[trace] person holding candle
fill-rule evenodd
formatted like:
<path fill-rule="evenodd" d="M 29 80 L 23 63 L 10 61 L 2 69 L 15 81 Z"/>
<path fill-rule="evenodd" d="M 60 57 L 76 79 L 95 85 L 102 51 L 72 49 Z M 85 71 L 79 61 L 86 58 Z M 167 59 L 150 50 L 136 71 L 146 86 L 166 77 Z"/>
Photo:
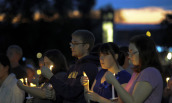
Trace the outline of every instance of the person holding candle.
<path fill-rule="evenodd" d="M 10 70 L 10 63 L 8 57 L 6 55 L 0 54 L 0 103 L 22 103 L 24 102 L 25 92 L 19 88 L 18 88 L 17 84 L 17 80 L 15 74 L 11 73 Z"/>
<path fill-rule="evenodd" d="M 21 81 L 18 82 L 18 86 L 22 89 L 24 90 L 31 95 L 35 97 L 32 100 L 33 103 L 51 103 L 55 101 L 56 103 L 60 103 L 64 100 L 58 95 L 58 93 L 55 94 L 55 92 L 51 85 L 52 84 L 50 84 L 48 79 L 43 79 L 45 80 L 43 86 L 42 84 L 41 88 L 33 87 L 24 86 L 22 82 L 21 84 Z M 56 49 L 52 49 L 47 51 L 44 54 L 44 61 L 45 67 L 46 67 L 50 69 L 50 66 L 53 65 L 52 72 L 55 76 L 55 78 L 61 79 L 62 81 L 66 74 L 66 72 L 68 68 L 65 56 L 58 50 Z M 41 77 L 43 77 L 42 75 Z M 29 99 L 28 101 L 30 101 Z"/>
<path fill-rule="evenodd" d="M 95 39 L 93 33 L 87 30 L 77 30 L 72 33 L 72 39 L 70 45 L 70 46 L 72 52 L 72 56 L 76 57 L 78 59 L 74 65 L 72 66 L 71 67 L 67 73 L 67 76 L 65 81 L 62 81 L 56 78 L 55 77 L 49 69 L 44 67 L 41 69 L 42 73 L 46 78 L 50 79 L 50 81 L 57 94 L 58 92 L 63 99 L 64 97 L 64 102 L 62 103 L 86 103 L 84 96 L 84 87 L 81 85 L 80 80 L 83 75 L 83 72 L 84 70 L 90 81 L 89 86 L 90 88 L 92 84 L 98 71 L 99 61 L 98 57 L 90 54 L 89 53 L 93 47 L 94 45 Z"/>
<path fill-rule="evenodd" d="M 162 96 L 163 90 L 163 82 L 161 74 L 161 66 L 160 62 L 156 48 L 155 44 L 151 37 L 147 37 L 146 35 L 137 35 L 133 37 L 132 37 L 130 41 L 129 48 L 129 57 L 134 66 L 134 71 L 130 80 L 126 86 L 125 89 L 121 86 L 117 80 L 117 79 L 114 78 L 113 73 L 109 72 L 108 71 L 105 77 L 108 83 L 111 83 L 115 88 L 117 92 L 123 103 L 161 103 Z M 118 101 L 114 103 L 122 103 L 119 101 Z"/>
<path fill-rule="evenodd" d="M 169 102 L 167 103 L 172 103 L 172 77 L 169 78 L 168 76 L 166 79 L 167 86 L 164 88 L 163 95 L 164 99 L 167 101 Z"/>
<path fill-rule="evenodd" d="M 104 43 L 100 48 L 99 55 L 100 63 L 102 68 L 98 73 L 90 91 L 89 92 L 86 88 L 85 91 L 85 98 L 89 100 L 91 100 L 95 102 L 99 102 L 99 100 L 100 100 L 104 101 L 102 103 L 112 102 L 111 101 L 110 99 L 115 99 L 113 98 L 117 97 L 117 94 L 115 94 L 114 87 L 110 84 L 106 82 L 105 76 L 108 71 L 109 71 L 114 74 L 114 77 L 112 78 L 117 78 L 117 79 L 121 86 L 125 87 L 126 83 L 127 84 L 131 77 L 130 72 L 129 74 L 126 70 L 122 69 L 118 62 L 118 58 L 119 54 L 120 53 L 119 48 L 115 43 L 110 42 L 108 43 Z M 87 87 L 87 83 L 89 79 L 88 77 L 84 76 L 81 78 L 81 82 L 82 84 L 85 88 Z"/>

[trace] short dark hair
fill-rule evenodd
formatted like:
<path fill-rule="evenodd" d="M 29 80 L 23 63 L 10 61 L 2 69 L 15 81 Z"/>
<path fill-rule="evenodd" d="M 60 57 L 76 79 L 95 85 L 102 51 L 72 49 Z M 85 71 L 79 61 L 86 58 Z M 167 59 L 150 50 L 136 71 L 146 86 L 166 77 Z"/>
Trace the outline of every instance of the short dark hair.
<path fill-rule="evenodd" d="M 156 46 L 152 38 L 144 35 L 138 35 L 133 37 L 132 37 L 130 41 L 130 43 L 133 43 L 135 45 L 139 52 L 139 63 L 140 63 L 139 65 L 134 67 L 134 71 L 136 72 L 140 72 L 144 69 L 148 67 L 154 67 L 160 71 L 161 73 L 162 71 L 161 64 L 160 62 L 158 53 L 156 49 Z"/>
<path fill-rule="evenodd" d="M 87 30 L 77 30 L 73 32 L 72 35 L 72 36 L 76 36 L 80 38 L 81 39 L 83 43 L 89 44 L 89 48 L 88 51 L 90 52 L 94 45 L 95 39 L 95 38 L 92 32 L 91 32 Z"/>
<path fill-rule="evenodd" d="M 54 66 L 52 70 L 53 74 L 55 74 L 59 72 L 67 72 L 68 66 L 67 67 L 67 62 L 65 56 L 61 53 L 62 52 L 57 49 L 52 49 L 50 50 L 49 50 L 44 53 L 44 58 L 45 56 L 48 57 L 54 64 Z"/>
<path fill-rule="evenodd" d="M 12 49 L 14 49 L 16 53 L 20 55 L 20 59 L 22 57 L 23 53 L 23 52 L 22 48 L 18 45 L 13 44 L 15 45 L 10 45 L 7 50 L 8 51 Z"/>
<path fill-rule="evenodd" d="M 8 72 L 8 74 L 12 73 L 10 71 L 10 62 L 8 58 L 5 54 L 0 54 L 0 63 L 4 66 L 8 66 L 9 67 Z"/>

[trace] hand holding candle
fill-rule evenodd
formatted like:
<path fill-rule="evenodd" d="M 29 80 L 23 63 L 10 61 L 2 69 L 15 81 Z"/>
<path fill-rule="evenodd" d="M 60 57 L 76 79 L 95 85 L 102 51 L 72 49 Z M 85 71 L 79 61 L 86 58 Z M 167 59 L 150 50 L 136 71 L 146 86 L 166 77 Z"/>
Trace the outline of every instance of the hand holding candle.
<path fill-rule="evenodd" d="M 42 74 L 45 78 L 49 79 L 54 75 L 49 68 L 48 68 L 44 66 L 42 66 L 41 71 L 41 76 Z"/>
<path fill-rule="evenodd" d="M 88 81 L 88 82 L 84 84 L 84 87 L 86 91 L 89 91 L 89 78 Z M 83 76 L 88 78 L 86 74 L 83 70 Z M 87 103 L 90 103 L 90 100 L 88 98 Z"/>
<path fill-rule="evenodd" d="M 167 77 L 166 80 L 167 85 L 167 89 L 171 88 L 170 87 L 168 82 L 170 79 L 170 77 Z"/>
<path fill-rule="evenodd" d="M 84 86 L 87 91 L 89 91 L 89 79 L 88 82 L 84 84 L 86 86 Z M 85 72 L 83 72 L 84 77 L 87 77 L 88 78 Z"/>

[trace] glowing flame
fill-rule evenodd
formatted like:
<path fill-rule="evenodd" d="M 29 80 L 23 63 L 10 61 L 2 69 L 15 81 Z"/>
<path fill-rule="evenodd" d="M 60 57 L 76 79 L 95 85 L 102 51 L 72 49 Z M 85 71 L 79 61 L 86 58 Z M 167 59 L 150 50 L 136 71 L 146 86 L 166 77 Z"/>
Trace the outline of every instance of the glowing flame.
<path fill-rule="evenodd" d="M 51 64 L 50 69 L 52 72 L 53 65 L 52 66 Z"/>
<path fill-rule="evenodd" d="M 30 83 L 30 87 L 36 87 L 36 85 L 32 83 Z"/>
<path fill-rule="evenodd" d="M 83 74 L 86 78 L 87 76 L 85 72 L 84 71 Z"/>
<path fill-rule="evenodd" d="M 167 84 L 170 79 L 170 77 L 167 77 L 166 80 Z"/>

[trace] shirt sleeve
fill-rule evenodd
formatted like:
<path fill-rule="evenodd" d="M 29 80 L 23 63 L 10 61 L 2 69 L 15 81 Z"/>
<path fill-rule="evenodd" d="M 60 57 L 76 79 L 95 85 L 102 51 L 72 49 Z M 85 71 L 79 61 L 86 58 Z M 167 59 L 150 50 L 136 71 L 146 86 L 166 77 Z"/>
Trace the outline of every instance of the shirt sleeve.
<path fill-rule="evenodd" d="M 160 77 L 160 72 L 154 68 L 150 67 L 149 67 L 145 69 L 141 72 L 141 73 L 137 81 L 141 81 L 148 82 L 150 85 L 151 83 L 151 85 L 154 89 L 158 84 L 159 82 L 158 81 Z"/>
<path fill-rule="evenodd" d="M 15 87 L 16 88 L 12 90 L 14 90 L 13 93 L 13 101 L 16 101 L 13 103 L 23 103 L 25 98 L 25 92 L 19 88 L 18 87 L 16 83 Z"/>
<path fill-rule="evenodd" d="M 56 92 L 64 98 L 68 100 L 75 100 L 78 96 L 79 98 L 81 94 L 83 94 L 84 89 L 82 85 L 80 83 L 80 79 L 78 78 L 76 78 L 75 85 L 71 85 L 59 79 L 58 79 L 54 76 L 53 75 L 50 79 L 50 83 L 51 83 Z"/>

